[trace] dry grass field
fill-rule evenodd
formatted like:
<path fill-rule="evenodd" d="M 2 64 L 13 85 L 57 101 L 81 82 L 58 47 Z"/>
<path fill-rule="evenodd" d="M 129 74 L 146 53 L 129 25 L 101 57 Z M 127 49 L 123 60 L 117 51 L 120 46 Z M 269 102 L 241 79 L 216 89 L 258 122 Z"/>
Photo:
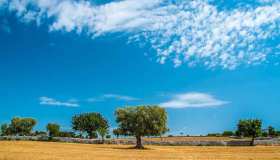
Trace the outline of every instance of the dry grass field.
<path fill-rule="evenodd" d="M 186 141 L 224 141 L 237 140 L 239 139 L 235 139 L 227 137 L 207 137 L 209 136 L 204 137 L 200 136 L 196 137 L 191 136 L 189 137 L 183 137 L 178 136 L 174 137 L 170 137 L 154 138 L 144 138 L 144 140 L 151 141 L 174 141 L 172 142 L 181 141 L 179 142 Z"/>
<path fill-rule="evenodd" d="M 280 160 L 280 147 L 267 147 L 263 146 L 251 147 L 181 147 L 167 146 L 163 147 L 157 146 L 147 146 L 148 149 L 144 150 L 139 150 L 129 149 L 130 146 L 118 145 L 101 145 L 79 144 L 63 143 L 20 141 L 2 141 L 0 144 L 0 160 L 173 160 L 171 159 L 178 160 Z"/>
<path fill-rule="evenodd" d="M 143 138 L 143 141 L 156 142 L 176 142 L 193 141 L 234 141 L 236 140 L 240 141 L 240 139 L 236 139 L 228 137 L 212 137 L 204 136 L 206 137 L 200 136 L 196 136 L 198 137 L 192 136 L 187 137 L 185 136 L 176 136 L 174 137 L 166 137 L 158 138 L 160 137 L 152 138 Z M 135 140 L 135 138 L 121 138 L 117 139 L 114 139 L 114 141 L 124 141 Z M 244 140 L 250 140 L 250 138 L 248 139 L 241 139 Z"/>

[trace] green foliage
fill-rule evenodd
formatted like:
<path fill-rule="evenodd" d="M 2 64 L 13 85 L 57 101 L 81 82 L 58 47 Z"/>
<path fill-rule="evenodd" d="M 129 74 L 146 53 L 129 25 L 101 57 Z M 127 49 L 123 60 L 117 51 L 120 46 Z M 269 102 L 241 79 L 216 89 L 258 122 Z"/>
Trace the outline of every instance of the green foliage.
<path fill-rule="evenodd" d="M 67 137 L 72 138 L 76 137 L 75 133 L 73 132 L 68 132 L 62 131 L 64 132 L 59 132 L 58 135 L 60 137 Z"/>
<path fill-rule="evenodd" d="M 103 142 L 104 142 L 104 138 L 106 135 L 107 133 L 108 135 L 108 127 L 107 129 L 108 126 L 104 127 L 101 127 L 97 129 L 98 134 L 101 136 Z"/>
<path fill-rule="evenodd" d="M 268 137 L 268 132 L 264 131 L 261 133 L 262 138 L 263 137 Z"/>
<path fill-rule="evenodd" d="M 273 137 L 277 136 L 277 133 L 274 127 L 270 126 L 268 128 L 268 136 Z"/>
<path fill-rule="evenodd" d="M 87 134 L 89 134 L 89 137 L 94 139 L 98 138 L 98 134 L 97 131 L 93 131 Z"/>
<path fill-rule="evenodd" d="M 11 123 L 8 128 L 9 128 L 9 129 L 12 135 L 13 134 L 26 135 L 30 135 L 33 128 L 36 124 L 36 120 L 31 118 L 20 118 L 16 117 L 11 120 Z"/>
<path fill-rule="evenodd" d="M 60 126 L 58 124 L 52 123 L 48 123 L 50 124 L 47 124 L 46 128 L 48 132 L 50 137 L 55 137 L 59 136 L 60 130 Z"/>
<path fill-rule="evenodd" d="M 47 132 L 41 131 L 37 131 L 30 133 L 29 136 L 47 136 Z"/>
<path fill-rule="evenodd" d="M 212 137 L 220 137 L 222 135 L 219 133 L 208 133 L 207 136 Z"/>
<path fill-rule="evenodd" d="M 157 106 L 139 106 L 135 107 L 129 107 L 125 108 L 117 109 L 115 113 L 116 117 L 116 121 L 119 127 L 119 128 L 121 135 L 137 136 L 136 137 L 137 141 L 137 145 L 136 148 L 143 148 L 141 141 L 141 136 L 158 136 L 164 133 L 168 130 L 167 127 L 167 115 L 166 110 L 162 108 Z"/>
<path fill-rule="evenodd" d="M 276 135 L 280 137 L 280 131 L 276 131 Z"/>
<path fill-rule="evenodd" d="M 238 124 L 238 131 L 240 132 L 241 136 L 248 137 L 253 137 L 251 136 L 255 137 L 259 136 L 261 133 L 261 131 L 262 121 L 257 119 L 249 119 L 247 120 L 240 120 Z"/>
<path fill-rule="evenodd" d="M 109 126 L 107 120 L 99 113 L 83 113 L 85 114 L 75 115 L 72 119 L 72 128 L 77 131 L 84 132 L 85 132 L 88 134 L 89 138 L 94 138 L 97 130 L 101 128 L 109 128 Z"/>
<path fill-rule="evenodd" d="M 223 136 L 233 136 L 234 134 L 234 132 L 232 131 L 224 131 L 222 135 Z"/>
<path fill-rule="evenodd" d="M 117 122 L 122 135 L 126 135 L 133 136 L 137 135 L 144 136 L 158 136 L 164 133 L 168 130 L 167 127 L 167 115 L 164 109 L 157 106 L 140 106 L 136 107 L 130 107 L 118 109 L 115 113 L 116 117 L 117 117 L 116 122 Z"/>
<path fill-rule="evenodd" d="M 106 134 L 106 139 L 110 139 L 111 137 L 112 136 L 108 134 L 107 136 Z"/>
<path fill-rule="evenodd" d="M 118 128 L 113 130 L 113 133 L 118 139 L 120 135 L 122 135 L 121 131 L 122 133 L 121 129 Z"/>
<path fill-rule="evenodd" d="M 235 132 L 235 136 L 237 136 L 241 137 L 241 134 L 239 130 L 236 130 Z"/>
<path fill-rule="evenodd" d="M 247 119 L 243 120 L 240 120 L 237 126 L 238 130 L 238 132 L 240 135 L 241 136 L 248 137 L 252 137 L 251 145 L 255 144 L 254 143 L 254 138 L 260 135 L 261 135 L 261 131 L 262 121 L 258 119 Z"/>
<path fill-rule="evenodd" d="M 6 124 L 2 124 L 1 127 L 1 136 L 6 136 L 11 134 L 11 129 L 10 129 L 8 124 L 4 123 Z"/>

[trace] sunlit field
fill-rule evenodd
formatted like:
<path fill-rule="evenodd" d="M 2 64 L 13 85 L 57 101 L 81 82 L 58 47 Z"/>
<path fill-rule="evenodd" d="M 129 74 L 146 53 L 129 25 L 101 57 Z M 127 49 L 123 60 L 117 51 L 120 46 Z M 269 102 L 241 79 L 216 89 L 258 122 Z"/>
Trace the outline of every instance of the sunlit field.
<path fill-rule="evenodd" d="M 198 160 L 206 160 L 208 159 L 215 160 L 275 160 L 280 159 L 280 147 L 274 146 L 241 147 L 186 147 L 164 146 L 165 147 L 157 146 L 145 146 L 148 148 L 144 150 L 140 150 L 128 149 L 132 146 L 118 145 L 103 145 L 81 144 L 64 143 L 44 142 L 18 141 L 2 141 L 0 144 L 0 159 L 3 160 L 168 160 L 172 159 L 185 160 L 191 159 Z"/>
<path fill-rule="evenodd" d="M 236 139 L 228 137 L 218 137 L 204 136 L 206 137 L 200 136 L 195 137 L 193 136 L 188 136 L 190 137 L 182 136 L 175 136 L 173 137 L 167 137 L 157 138 L 159 137 L 155 138 L 144 138 L 144 140 L 151 141 L 171 141 L 176 142 L 180 141 L 178 142 L 187 141 L 227 141 L 238 140 L 240 139 Z"/>

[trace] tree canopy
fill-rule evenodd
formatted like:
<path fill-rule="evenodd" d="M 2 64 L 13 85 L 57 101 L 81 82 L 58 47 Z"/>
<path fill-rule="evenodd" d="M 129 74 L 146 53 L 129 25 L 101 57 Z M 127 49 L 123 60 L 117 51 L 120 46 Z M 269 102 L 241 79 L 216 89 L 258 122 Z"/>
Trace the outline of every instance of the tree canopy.
<path fill-rule="evenodd" d="M 168 129 L 167 128 L 167 114 L 164 108 L 162 108 L 158 106 L 138 106 L 134 107 L 129 107 L 117 109 L 115 113 L 116 117 L 116 121 L 118 125 L 119 133 L 123 135 L 134 136 L 136 137 L 137 143 L 136 148 L 143 148 L 142 142 L 141 141 L 141 137 L 144 136 L 158 136 L 165 133 Z"/>
<path fill-rule="evenodd" d="M 101 127 L 97 129 L 98 134 L 100 135 L 103 143 L 104 143 L 104 139 L 107 134 L 109 133 L 108 128 L 109 127 Z"/>
<path fill-rule="evenodd" d="M 252 137 L 251 145 L 254 145 L 254 140 L 257 136 L 261 135 L 262 131 L 261 129 L 262 125 L 262 121 L 258 119 L 246 119 L 244 120 L 240 120 L 237 126 L 238 130 L 237 128 L 237 133 L 241 136 L 248 137 Z"/>
<path fill-rule="evenodd" d="M 11 133 L 11 129 L 10 129 L 8 124 L 5 123 L 1 125 L 1 136 L 4 136 L 12 134 Z"/>
<path fill-rule="evenodd" d="M 94 135 L 96 135 L 97 130 L 101 128 L 105 128 L 108 129 L 109 127 L 109 125 L 106 119 L 99 113 L 82 113 L 84 114 L 76 115 L 72 118 L 72 127 L 75 131 L 86 132 L 90 139 L 91 138 L 95 138 Z"/>
<path fill-rule="evenodd" d="M 5 130 L 11 134 L 28 135 L 30 135 L 33 128 L 36 124 L 37 123 L 35 119 L 31 118 L 20 118 L 16 117 L 12 119 L 10 124 L 9 124 L 7 129 Z"/>
<path fill-rule="evenodd" d="M 52 123 L 48 123 L 50 124 L 47 124 L 46 128 L 48 132 L 50 137 L 52 137 L 59 136 L 60 132 L 60 126 L 58 124 Z"/>

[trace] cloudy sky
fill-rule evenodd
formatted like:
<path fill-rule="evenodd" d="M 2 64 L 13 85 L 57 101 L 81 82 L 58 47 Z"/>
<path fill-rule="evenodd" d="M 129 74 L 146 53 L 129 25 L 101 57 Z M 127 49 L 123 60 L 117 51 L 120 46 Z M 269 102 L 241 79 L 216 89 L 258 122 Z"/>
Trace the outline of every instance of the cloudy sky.
<path fill-rule="evenodd" d="M 7 122 L 14 116 L 27 116 L 34 117 L 40 122 L 36 129 L 43 129 L 48 122 L 56 122 L 62 124 L 64 130 L 70 130 L 71 115 L 84 112 L 101 112 L 109 119 L 111 126 L 115 128 L 114 113 L 115 108 L 131 105 L 152 104 L 159 105 L 167 109 L 169 116 L 169 126 L 172 133 L 199 134 L 235 129 L 235 123 L 241 118 L 262 118 L 265 126 L 270 125 L 280 128 L 279 112 L 280 96 L 278 92 L 280 88 L 280 68 L 279 64 L 280 44 L 280 2 L 275 0 L 140 0 L 33 0 L 0 0 L 0 105 L 2 109 L 0 116 L 1 122 Z"/>

